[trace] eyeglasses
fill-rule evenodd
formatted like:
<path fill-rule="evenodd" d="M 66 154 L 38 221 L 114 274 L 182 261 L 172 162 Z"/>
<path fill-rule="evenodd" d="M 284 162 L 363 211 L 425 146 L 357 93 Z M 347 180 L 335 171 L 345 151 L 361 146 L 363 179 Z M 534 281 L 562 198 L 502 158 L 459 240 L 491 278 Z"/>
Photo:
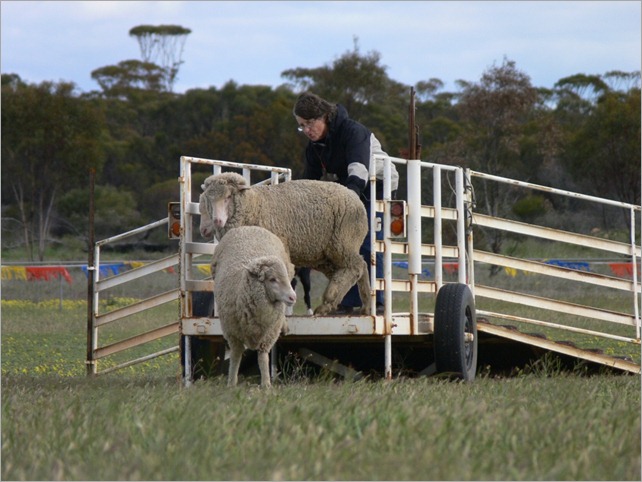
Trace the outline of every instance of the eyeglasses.
<path fill-rule="evenodd" d="M 299 132 L 303 132 L 306 128 L 307 129 L 311 128 L 314 123 L 320 119 L 321 118 L 317 118 L 315 119 L 311 119 L 301 124 L 297 127 L 297 129 Z"/>

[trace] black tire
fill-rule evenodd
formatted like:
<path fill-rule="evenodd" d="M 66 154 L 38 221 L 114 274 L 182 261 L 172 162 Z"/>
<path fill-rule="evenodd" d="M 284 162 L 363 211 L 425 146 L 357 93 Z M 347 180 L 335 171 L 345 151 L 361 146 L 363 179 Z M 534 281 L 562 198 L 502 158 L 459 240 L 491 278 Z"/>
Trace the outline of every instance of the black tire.
<path fill-rule="evenodd" d="M 478 347 L 476 317 L 473 295 L 467 285 L 458 283 L 449 283 L 442 286 L 437 295 L 434 320 L 434 346 L 436 369 L 438 373 L 447 373 L 466 381 L 472 381 L 475 377 L 477 365 L 477 353 Z"/>

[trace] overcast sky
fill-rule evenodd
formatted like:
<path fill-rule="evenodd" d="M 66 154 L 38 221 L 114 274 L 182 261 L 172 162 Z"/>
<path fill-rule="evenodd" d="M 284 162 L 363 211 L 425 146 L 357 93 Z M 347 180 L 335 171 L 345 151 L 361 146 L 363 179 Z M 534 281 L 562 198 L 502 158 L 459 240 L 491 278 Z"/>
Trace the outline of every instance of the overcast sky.
<path fill-rule="evenodd" d="M 186 41 L 175 91 L 182 92 L 191 88 L 221 87 L 230 79 L 240 84 L 277 86 L 287 81 L 280 74 L 285 70 L 298 67 L 313 68 L 328 64 L 353 47 L 356 36 L 362 54 L 377 50 L 390 78 L 409 86 L 431 78 L 442 79 L 447 90 L 455 90 L 455 80 L 478 81 L 485 70 L 507 59 L 515 61 L 518 69 L 529 75 L 535 87 L 550 87 L 561 78 L 579 73 L 602 74 L 614 70 L 629 72 L 641 70 L 641 1 L 358 1 L 259 1 L 3 1 L 1 5 L 1 73 L 15 73 L 28 82 L 72 80 L 83 92 L 100 89 L 91 78 L 91 71 L 129 59 L 142 60 L 137 40 L 129 36 L 129 29 L 139 25 L 178 25 L 192 30 Z"/>

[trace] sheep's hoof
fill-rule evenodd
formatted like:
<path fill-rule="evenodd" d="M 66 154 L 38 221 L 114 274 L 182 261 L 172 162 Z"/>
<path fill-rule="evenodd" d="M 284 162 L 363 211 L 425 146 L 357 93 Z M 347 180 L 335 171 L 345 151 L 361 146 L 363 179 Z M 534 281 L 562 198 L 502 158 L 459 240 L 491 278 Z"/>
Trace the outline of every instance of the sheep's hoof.
<path fill-rule="evenodd" d="M 323 316 L 327 315 L 332 311 L 332 307 L 331 306 L 326 304 L 323 304 L 319 306 L 314 310 L 314 315 L 317 316 Z"/>

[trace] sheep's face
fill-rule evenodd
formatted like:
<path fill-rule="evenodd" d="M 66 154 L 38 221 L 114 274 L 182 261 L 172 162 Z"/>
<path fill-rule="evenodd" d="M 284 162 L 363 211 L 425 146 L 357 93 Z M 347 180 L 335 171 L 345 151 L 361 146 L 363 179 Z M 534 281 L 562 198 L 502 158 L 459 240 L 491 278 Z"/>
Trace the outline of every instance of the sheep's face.
<path fill-rule="evenodd" d="M 206 239 L 211 239 L 213 235 L 213 230 L 214 226 L 210 212 L 210 207 L 208 199 L 203 192 L 199 198 L 199 202 L 200 224 L 199 229 L 202 236 Z"/>
<path fill-rule="evenodd" d="M 275 257 L 266 257 L 257 259 L 248 269 L 250 274 L 263 284 L 267 298 L 272 303 L 276 303 L 281 302 L 288 306 L 295 305 L 297 297 L 296 293 L 292 287 L 286 268 L 283 262 Z"/>
<path fill-rule="evenodd" d="M 200 232 L 206 239 L 210 239 L 215 231 L 220 232 L 226 225 L 228 221 L 234 214 L 235 205 L 233 197 L 248 188 L 247 182 L 240 174 L 228 172 L 211 176 L 207 178 L 201 186 L 203 190 L 199 202 L 199 211 L 201 215 Z"/>
<path fill-rule="evenodd" d="M 226 185 L 216 185 L 200 195 L 199 202 L 200 224 L 199 228 L 202 236 L 207 239 L 211 239 L 215 229 L 219 230 L 224 228 L 229 218 L 233 195 L 232 188 Z"/>

